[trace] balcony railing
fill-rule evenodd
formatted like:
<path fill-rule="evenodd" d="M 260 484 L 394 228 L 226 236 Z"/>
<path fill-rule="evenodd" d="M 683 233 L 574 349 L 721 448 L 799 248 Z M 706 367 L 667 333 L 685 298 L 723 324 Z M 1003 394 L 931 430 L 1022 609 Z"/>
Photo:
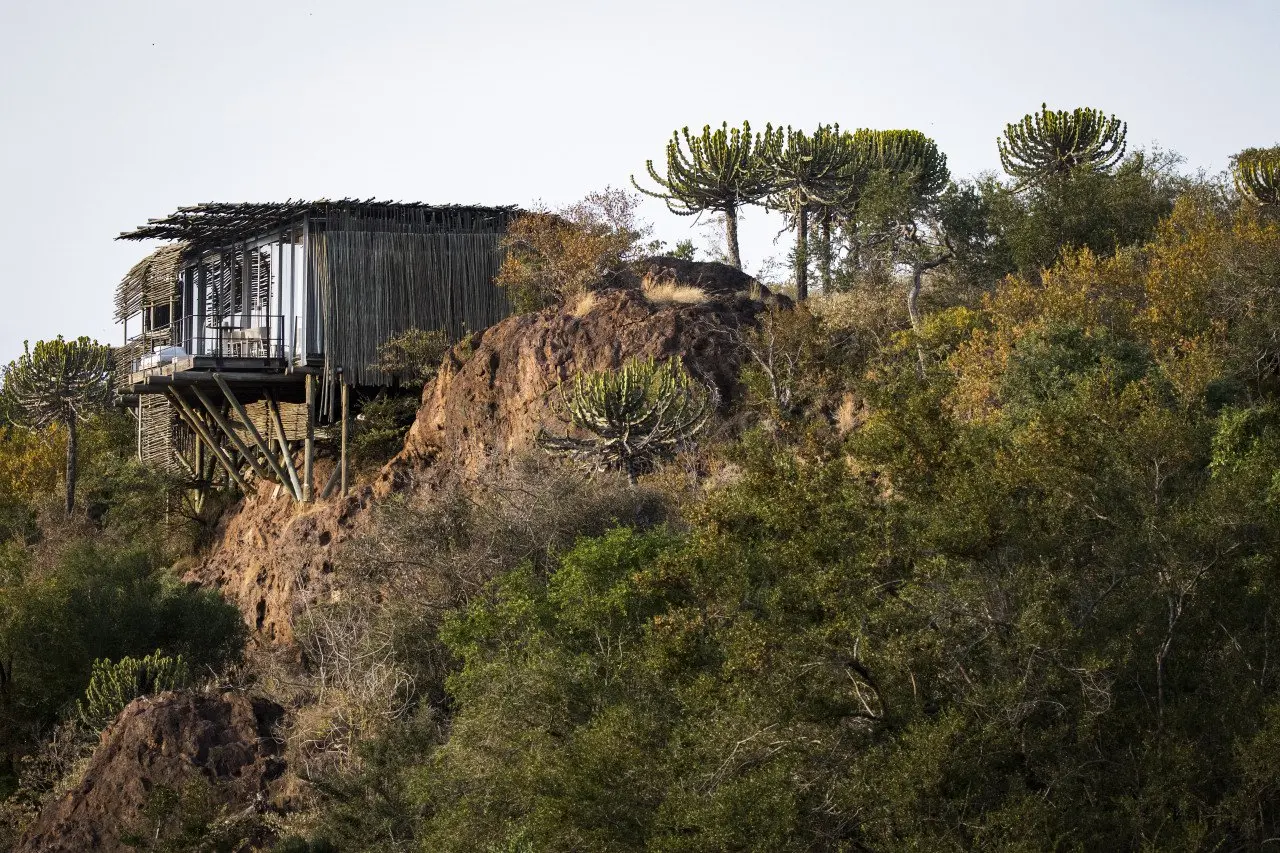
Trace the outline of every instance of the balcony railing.
<path fill-rule="evenodd" d="M 210 322 L 208 317 L 187 316 L 179 319 L 171 326 L 173 343 L 166 346 L 156 346 L 153 351 L 134 359 L 132 370 L 136 372 L 170 363 L 173 359 L 185 356 L 203 356 L 229 358 L 286 359 L 290 354 L 285 342 L 283 316 L 255 313 L 233 315 Z M 204 326 L 196 325 L 203 320 Z"/>

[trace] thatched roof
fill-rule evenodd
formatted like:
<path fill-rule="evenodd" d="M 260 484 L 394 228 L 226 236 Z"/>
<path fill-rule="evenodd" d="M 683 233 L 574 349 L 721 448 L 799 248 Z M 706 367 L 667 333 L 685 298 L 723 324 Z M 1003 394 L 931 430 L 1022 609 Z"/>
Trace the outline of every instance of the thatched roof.
<path fill-rule="evenodd" d="M 519 213 L 517 208 L 450 205 L 437 206 L 428 204 L 367 200 L 344 199 L 335 201 L 326 200 L 259 203 L 206 203 L 180 208 L 169 216 L 149 220 L 147 224 L 119 235 L 118 240 L 181 240 L 198 249 L 223 247 L 270 232 L 297 222 L 305 214 L 321 218 L 336 213 L 380 220 L 388 224 L 400 223 L 415 230 L 494 230 Z"/>
<path fill-rule="evenodd" d="M 177 279 L 177 273 L 187 247 L 184 243 L 175 243 L 158 249 L 148 255 L 131 269 L 117 286 L 115 301 L 115 320 L 122 321 L 139 313 L 144 306 L 168 303 L 172 297 Z"/>

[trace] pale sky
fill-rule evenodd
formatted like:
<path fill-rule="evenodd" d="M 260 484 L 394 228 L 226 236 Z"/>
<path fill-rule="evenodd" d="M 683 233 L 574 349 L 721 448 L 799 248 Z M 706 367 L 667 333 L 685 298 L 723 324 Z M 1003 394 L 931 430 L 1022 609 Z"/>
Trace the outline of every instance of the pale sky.
<path fill-rule="evenodd" d="M 91 0 L 0 0 L 0 357 L 8 362 L 29 339 L 86 334 L 118 344 L 110 306 L 115 283 L 151 246 L 112 240 L 119 232 L 199 201 L 255 201 L 351 197 L 491 204 L 566 203 L 607 185 L 627 186 L 678 127 L 731 122 L 920 129 L 936 138 L 957 177 L 998 168 L 995 139 L 1005 125 L 1047 101 L 1051 107 L 1097 106 L 1128 121 L 1130 147 L 1158 144 L 1184 154 L 1189 167 L 1217 171 L 1242 147 L 1280 142 L 1276 81 L 1280 78 L 1280 4 L 1275 0 L 918 0 L 914 4 L 858 0 L 759 2 L 488 2 Z M 778 225 L 751 209 L 743 221 L 743 256 L 749 271 L 787 248 L 772 241 Z M 652 201 L 643 209 L 669 243 L 702 234 Z"/>

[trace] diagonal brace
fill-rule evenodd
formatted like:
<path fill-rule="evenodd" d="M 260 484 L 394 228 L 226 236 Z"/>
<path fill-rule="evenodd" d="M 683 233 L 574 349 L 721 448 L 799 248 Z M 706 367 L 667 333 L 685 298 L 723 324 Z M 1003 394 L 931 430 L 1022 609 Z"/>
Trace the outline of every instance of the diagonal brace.
<path fill-rule="evenodd" d="M 172 388 L 165 389 L 171 398 L 177 405 L 181 416 L 211 451 L 216 459 L 235 483 L 247 494 L 251 491 L 247 484 L 221 447 L 215 442 L 203 423 L 185 400 Z"/>

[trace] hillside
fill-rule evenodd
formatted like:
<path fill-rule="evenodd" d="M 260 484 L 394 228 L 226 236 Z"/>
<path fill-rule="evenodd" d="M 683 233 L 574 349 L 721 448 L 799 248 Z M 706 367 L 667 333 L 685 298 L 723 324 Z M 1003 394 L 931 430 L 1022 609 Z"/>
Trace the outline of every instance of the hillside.
<path fill-rule="evenodd" d="M 502 295 L 519 309 L 490 327 L 451 341 L 418 329 L 420 393 L 395 381 L 362 389 L 352 443 L 393 451 L 359 460 L 351 494 L 304 503 L 251 476 L 242 492 L 156 471 L 129 458 L 140 424 L 89 399 L 81 420 L 37 421 L 41 372 L 76 364 L 92 393 L 102 391 L 106 350 L 90 341 L 48 341 L 6 371 L 7 422 L 0 451 L 0 731 L 4 785 L 0 848 L 277 851 L 573 851 L 1264 850 L 1280 829 L 1280 684 L 1275 677 L 1280 609 L 1280 207 L 1266 189 L 1280 150 L 1247 149 L 1234 161 L 1234 180 L 1178 174 L 1159 154 L 1126 152 L 1121 124 L 1091 110 L 1052 114 L 1047 107 L 1005 133 L 1008 178 L 952 179 L 934 141 L 913 130 L 751 136 L 751 152 L 776 195 L 802 192 L 779 171 L 806 168 L 812 149 L 846 160 L 827 196 L 799 197 L 791 279 L 772 289 L 726 263 L 654 255 L 620 195 L 518 217 L 503 238 Z M 1065 152 L 1013 142 L 1057 123 L 1086 127 Z M 744 135 L 706 129 L 707 144 L 744 147 Z M 331 434 L 319 443 L 319 479 L 334 465 Z"/>

